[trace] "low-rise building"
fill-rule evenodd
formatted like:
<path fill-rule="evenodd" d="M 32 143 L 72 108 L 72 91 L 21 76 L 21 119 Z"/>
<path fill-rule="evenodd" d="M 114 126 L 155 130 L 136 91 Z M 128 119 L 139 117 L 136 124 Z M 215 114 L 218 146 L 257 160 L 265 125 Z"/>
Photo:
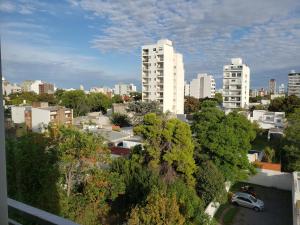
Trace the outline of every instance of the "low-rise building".
<path fill-rule="evenodd" d="M 123 84 L 119 83 L 121 84 L 116 84 L 114 90 L 114 94 L 123 96 L 124 95 L 128 95 L 132 92 L 136 92 L 137 89 L 135 85 L 133 84 Z"/>
<path fill-rule="evenodd" d="M 283 112 L 270 112 L 266 110 L 254 110 L 249 118 L 251 122 L 257 122 L 260 127 L 260 128 L 265 129 L 279 128 L 283 128 L 285 125 L 285 113 Z"/>

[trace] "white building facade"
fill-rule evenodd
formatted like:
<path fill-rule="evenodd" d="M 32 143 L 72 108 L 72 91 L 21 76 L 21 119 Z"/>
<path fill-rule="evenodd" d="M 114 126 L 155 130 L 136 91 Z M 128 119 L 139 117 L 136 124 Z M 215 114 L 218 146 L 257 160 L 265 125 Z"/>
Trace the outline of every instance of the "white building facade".
<path fill-rule="evenodd" d="M 241 58 L 231 58 L 231 65 L 225 65 L 223 69 L 223 106 L 226 110 L 230 110 L 238 108 L 248 108 L 249 104 L 249 98 L 250 76 L 250 69 L 247 65 L 243 63 Z"/>
<path fill-rule="evenodd" d="M 297 95 L 295 96 L 300 97 L 300 73 L 296 73 L 295 71 L 290 71 L 292 72 L 288 74 L 288 93 L 289 97 L 291 95 Z"/>
<path fill-rule="evenodd" d="M 215 96 L 215 90 L 216 86 L 215 81 L 212 75 L 209 75 L 205 73 L 203 74 L 198 74 L 197 78 L 192 80 L 190 83 L 190 96 L 200 99 L 201 98 L 214 98 Z"/>
<path fill-rule="evenodd" d="M 146 45 L 142 47 L 142 101 L 146 102 L 153 101 L 158 101 L 161 105 L 163 112 L 169 111 L 175 114 L 183 114 L 184 110 L 184 71 L 183 56 L 175 51 L 171 40 L 163 39 L 152 45 Z"/>
<path fill-rule="evenodd" d="M 186 96 L 190 96 L 190 84 L 186 82 L 185 81 L 184 88 L 184 95 Z"/>
<path fill-rule="evenodd" d="M 137 89 L 135 85 L 133 84 L 116 84 L 114 90 L 114 94 L 119 95 L 128 95 L 132 92 L 136 92 Z"/>
<path fill-rule="evenodd" d="M 278 89 L 278 93 L 281 94 L 285 94 L 285 86 L 282 82 L 282 85 L 281 83 Z"/>

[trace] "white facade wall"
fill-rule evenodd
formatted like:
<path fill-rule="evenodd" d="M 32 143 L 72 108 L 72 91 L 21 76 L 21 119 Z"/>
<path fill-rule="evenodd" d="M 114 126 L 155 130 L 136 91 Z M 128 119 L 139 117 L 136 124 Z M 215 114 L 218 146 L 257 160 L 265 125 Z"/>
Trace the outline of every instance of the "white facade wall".
<path fill-rule="evenodd" d="M 135 85 L 133 84 L 116 84 L 114 90 L 114 94 L 121 95 L 128 95 L 132 92 L 136 92 L 137 89 Z"/>
<path fill-rule="evenodd" d="M 161 105 L 164 112 L 169 111 L 176 114 L 183 114 L 184 104 L 184 70 L 183 59 L 182 55 L 175 52 L 171 40 L 159 40 L 156 44 L 150 45 L 146 45 L 142 47 L 142 100 L 147 102 L 150 101 L 158 101 Z"/>
<path fill-rule="evenodd" d="M 39 94 L 39 85 L 43 83 L 41 80 L 35 80 L 30 86 L 30 91 L 35 92 L 37 94 Z"/>
<path fill-rule="evenodd" d="M 205 73 L 206 74 L 198 74 L 197 78 L 192 80 L 190 83 L 190 96 L 200 99 L 201 98 L 206 98 L 206 97 L 210 98 L 214 98 L 215 96 L 215 81 L 212 75 L 209 75 Z"/>
<path fill-rule="evenodd" d="M 284 127 L 285 117 L 285 113 L 283 112 L 270 112 L 266 110 L 254 110 L 252 114 L 252 117 L 250 117 L 250 121 L 253 122 L 257 122 L 261 129 L 269 129 L 277 127 Z"/>
<path fill-rule="evenodd" d="M 184 87 L 184 92 L 185 96 L 190 96 L 190 84 L 189 84 L 185 82 Z"/>
<path fill-rule="evenodd" d="M 282 84 L 280 84 L 278 92 L 280 94 L 285 94 L 285 86 L 282 82 Z"/>
<path fill-rule="evenodd" d="M 11 117 L 13 122 L 18 124 L 23 123 L 25 123 L 25 113 L 26 107 L 24 106 L 12 106 L 11 109 Z"/>
<path fill-rule="evenodd" d="M 32 130 L 33 132 L 37 132 L 39 133 L 43 132 L 48 125 L 50 121 L 50 110 L 37 108 L 32 108 Z"/>
<path fill-rule="evenodd" d="M 223 107 L 230 110 L 237 108 L 248 108 L 249 104 L 249 98 L 250 76 L 250 69 L 247 65 L 242 63 L 242 58 L 231 58 L 231 65 L 225 65 L 223 69 Z"/>
<path fill-rule="evenodd" d="M 293 225 L 300 225 L 300 172 L 293 172 L 292 177 L 293 175 L 292 186 L 292 197 L 293 215 Z"/>

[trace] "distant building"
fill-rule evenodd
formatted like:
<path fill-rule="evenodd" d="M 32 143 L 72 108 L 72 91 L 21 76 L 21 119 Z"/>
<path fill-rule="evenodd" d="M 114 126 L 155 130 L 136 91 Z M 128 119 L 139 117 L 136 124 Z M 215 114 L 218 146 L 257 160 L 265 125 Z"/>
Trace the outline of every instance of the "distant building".
<path fill-rule="evenodd" d="M 285 94 L 285 86 L 282 82 L 282 85 L 281 83 L 279 87 L 278 90 L 279 88 L 278 93 L 281 94 Z"/>
<path fill-rule="evenodd" d="M 89 92 L 92 93 L 102 93 L 106 95 L 111 97 L 112 96 L 113 90 L 111 88 L 105 87 L 92 87 Z"/>
<path fill-rule="evenodd" d="M 253 97 L 257 97 L 258 95 L 258 90 L 256 89 L 250 89 L 250 96 Z"/>
<path fill-rule="evenodd" d="M 276 99 L 274 98 L 285 97 L 285 94 L 271 94 L 270 97 L 271 100 Z"/>
<path fill-rule="evenodd" d="M 18 93 L 22 91 L 21 87 L 16 84 L 12 84 L 8 81 L 3 78 L 2 81 L 2 94 L 5 95 L 9 95 L 14 93 Z"/>
<path fill-rule="evenodd" d="M 39 94 L 53 94 L 55 90 L 54 87 L 54 85 L 50 83 L 41 83 L 43 84 L 39 84 Z"/>
<path fill-rule="evenodd" d="M 191 96 L 198 99 L 203 98 L 214 98 L 215 96 L 215 81 L 212 75 L 209 75 L 205 73 L 203 74 L 198 74 L 197 78 L 193 79 L 190 83 L 190 96 Z"/>
<path fill-rule="evenodd" d="M 270 112 L 266 110 L 254 110 L 249 118 L 251 122 L 257 122 L 260 127 L 260 128 L 265 129 L 279 128 L 283 128 L 285 124 L 285 113 L 283 112 Z"/>
<path fill-rule="evenodd" d="M 231 58 L 231 65 L 225 65 L 223 69 L 223 107 L 227 110 L 238 108 L 248 108 L 249 102 L 250 75 L 250 70 L 248 66 L 242 62 L 242 58 Z"/>
<path fill-rule="evenodd" d="M 147 102 L 154 101 L 158 101 L 162 107 L 163 113 L 168 111 L 175 114 L 183 114 L 184 110 L 184 73 L 183 56 L 175 51 L 171 40 L 164 39 L 159 41 L 155 44 L 142 46 L 142 101 Z"/>
<path fill-rule="evenodd" d="M 132 92 L 136 92 L 136 90 L 137 90 L 135 85 L 133 84 L 123 84 L 119 83 L 121 84 L 116 84 L 114 90 L 114 94 L 123 96 L 124 95 L 128 95 Z"/>
<path fill-rule="evenodd" d="M 80 90 L 84 91 L 84 87 L 85 86 L 81 85 L 79 86 L 79 90 Z"/>
<path fill-rule="evenodd" d="M 190 96 L 190 84 L 186 82 L 184 84 L 184 95 L 186 96 Z"/>
<path fill-rule="evenodd" d="M 73 117 L 73 113 L 72 109 L 70 109 L 60 106 L 41 107 L 23 106 L 11 106 L 11 113 L 12 121 L 17 124 L 25 123 L 27 128 L 35 132 L 41 133 L 45 131 L 50 123 L 53 125 L 72 125 Z M 45 106 L 44 103 L 40 105 Z"/>
<path fill-rule="evenodd" d="M 288 93 L 289 97 L 291 95 L 295 95 L 299 97 L 300 97 L 300 75 L 299 71 L 297 74 L 295 71 L 290 71 L 292 72 L 288 74 Z"/>
<path fill-rule="evenodd" d="M 30 86 L 30 91 L 35 92 L 37 94 L 41 93 L 38 91 L 40 90 L 39 85 L 44 83 L 40 80 L 35 80 Z"/>
<path fill-rule="evenodd" d="M 274 79 L 270 79 L 269 82 L 269 94 L 276 94 L 276 80 Z"/>
<path fill-rule="evenodd" d="M 31 86 L 34 81 L 30 80 L 26 80 L 21 83 L 21 88 L 23 92 L 30 92 L 31 90 Z"/>

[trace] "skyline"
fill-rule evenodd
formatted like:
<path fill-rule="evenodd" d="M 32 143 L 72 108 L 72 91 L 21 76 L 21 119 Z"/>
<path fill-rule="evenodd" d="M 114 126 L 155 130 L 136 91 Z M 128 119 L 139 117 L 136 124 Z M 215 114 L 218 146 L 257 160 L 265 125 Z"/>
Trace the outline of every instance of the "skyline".
<path fill-rule="evenodd" d="M 117 1 L 111 2 L 87 0 L 51 1 L 19 0 L 13 2 L 7 0 L 0 3 L 1 19 L 1 41 L 3 60 L 3 74 L 6 79 L 16 83 L 26 79 L 43 80 L 54 83 L 59 87 L 78 87 L 81 83 L 87 88 L 94 86 L 112 86 L 117 82 L 134 83 L 140 88 L 141 82 L 140 54 L 142 45 L 151 44 L 162 38 L 167 38 L 173 41 L 176 51 L 183 54 L 185 67 L 185 80 L 189 81 L 196 77 L 198 73 L 208 73 L 214 75 L 218 90 L 222 85 L 222 76 L 223 66 L 229 63 L 231 57 L 241 57 L 251 70 L 251 88 L 267 87 L 269 79 L 275 78 L 278 84 L 283 83 L 287 84 L 288 74 L 291 70 L 300 71 L 300 2 L 296 0 L 281 1 L 275 2 L 270 0 L 262 2 L 257 0 L 249 2 L 229 1 L 224 2 L 216 1 L 188 1 L 178 0 L 158 2 L 154 1 L 132 2 Z"/>

